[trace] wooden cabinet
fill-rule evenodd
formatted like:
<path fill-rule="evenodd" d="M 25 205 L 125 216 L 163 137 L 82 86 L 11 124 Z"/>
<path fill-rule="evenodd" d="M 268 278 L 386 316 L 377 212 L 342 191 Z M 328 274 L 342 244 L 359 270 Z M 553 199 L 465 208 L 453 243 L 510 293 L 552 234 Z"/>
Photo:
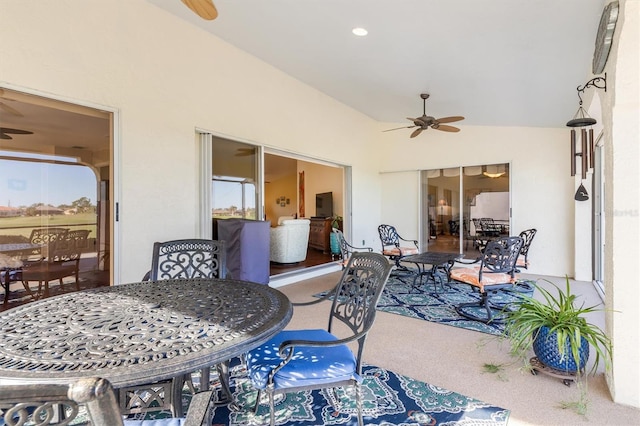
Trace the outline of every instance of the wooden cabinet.
<path fill-rule="evenodd" d="M 323 251 L 323 253 L 330 253 L 330 234 L 332 230 L 331 223 L 332 222 L 331 218 L 311 218 L 310 220 L 309 247 Z"/>

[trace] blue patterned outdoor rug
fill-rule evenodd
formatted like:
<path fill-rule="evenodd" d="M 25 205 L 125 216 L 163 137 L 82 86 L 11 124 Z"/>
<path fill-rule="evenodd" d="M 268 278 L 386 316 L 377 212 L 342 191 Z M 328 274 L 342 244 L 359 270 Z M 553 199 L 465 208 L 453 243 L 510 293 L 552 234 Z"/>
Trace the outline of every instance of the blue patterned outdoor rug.
<path fill-rule="evenodd" d="M 485 403 L 375 366 L 365 365 L 363 369 L 363 378 L 362 391 L 364 424 L 369 425 L 401 426 L 416 425 L 506 425 L 510 411 Z M 357 411 L 355 399 L 355 391 L 347 393 L 343 388 L 338 388 L 335 393 L 327 390 L 305 391 L 275 396 L 276 424 L 282 424 L 303 426 L 320 425 L 357 425 Z M 226 406 L 216 408 L 213 425 L 262 425 L 269 424 L 269 408 L 266 394 L 256 414 L 252 413 L 258 391 L 253 389 L 247 377 L 242 375 L 238 366 L 231 381 L 234 401 L 240 406 L 240 411 L 231 413 Z M 338 412 L 334 406 L 340 407 Z"/>
<path fill-rule="evenodd" d="M 387 283 L 377 306 L 378 310 L 433 322 L 500 336 L 504 330 L 504 325 L 499 323 L 485 324 L 481 322 L 470 320 L 459 315 L 454 307 L 462 303 L 480 301 L 480 293 L 466 284 L 454 283 L 434 286 L 433 282 L 424 283 L 416 289 L 412 287 L 413 277 L 404 278 L 392 276 Z M 519 291 L 501 291 L 490 296 L 491 301 L 511 309 L 521 300 L 523 295 L 531 296 L 533 292 L 532 282 L 522 281 L 515 288 Z M 475 308 L 467 308 L 468 312 L 473 312 Z M 325 292 L 315 295 L 321 297 Z"/>
<path fill-rule="evenodd" d="M 363 381 L 361 385 L 364 425 L 402 426 L 467 425 L 506 426 L 511 411 L 469 397 L 374 366 L 364 364 L 362 373 Z M 275 416 L 277 425 L 317 426 L 322 425 L 357 425 L 357 409 L 354 388 L 336 388 L 334 392 L 327 390 L 302 391 L 275 396 Z M 257 391 L 251 385 L 243 365 L 235 357 L 230 370 L 230 384 L 233 400 L 239 407 L 239 411 L 232 411 L 226 406 L 215 407 L 212 426 L 230 425 L 239 426 L 269 425 L 269 408 L 267 395 L 263 396 L 257 414 L 253 412 Z M 152 420 L 171 417 L 169 410 L 132 415 L 129 419 Z M 191 396 L 186 387 L 182 393 L 183 409 L 187 411 Z M 212 369 L 211 387 L 219 390 L 220 386 L 214 369 Z M 198 374 L 193 377 L 195 386 L 199 387 Z"/>

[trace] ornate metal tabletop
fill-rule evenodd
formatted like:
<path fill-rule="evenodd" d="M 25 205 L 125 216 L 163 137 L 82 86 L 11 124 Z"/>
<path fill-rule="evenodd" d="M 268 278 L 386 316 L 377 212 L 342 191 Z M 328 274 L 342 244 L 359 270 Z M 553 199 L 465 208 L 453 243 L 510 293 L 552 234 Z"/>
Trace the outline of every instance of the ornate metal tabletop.
<path fill-rule="evenodd" d="M 52 297 L 7 310 L 0 315 L 0 384 L 7 381 L 36 382 L 43 381 L 76 380 L 81 377 L 96 376 L 107 378 L 115 387 L 130 386 L 173 377 L 221 362 L 239 355 L 264 342 L 286 326 L 292 315 L 292 307 L 287 297 L 277 290 L 264 285 L 234 280 L 194 279 L 144 282 L 92 289 Z"/>

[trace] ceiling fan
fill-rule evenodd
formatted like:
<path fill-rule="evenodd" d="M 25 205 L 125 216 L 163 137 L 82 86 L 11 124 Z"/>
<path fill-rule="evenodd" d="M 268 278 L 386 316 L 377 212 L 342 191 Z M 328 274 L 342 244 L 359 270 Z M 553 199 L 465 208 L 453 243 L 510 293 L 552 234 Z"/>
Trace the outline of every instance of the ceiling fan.
<path fill-rule="evenodd" d="M 14 138 L 9 135 L 10 134 L 23 134 L 21 135 L 33 134 L 33 132 L 24 130 L 0 127 L 0 139 L 10 140 Z"/>
<path fill-rule="evenodd" d="M 185 5 L 195 13 L 202 18 L 206 20 L 211 20 L 215 19 L 218 15 L 217 9 L 211 0 L 181 0 Z"/>
<path fill-rule="evenodd" d="M 418 128 L 411 133 L 410 137 L 413 138 L 417 136 L 424 130 L 426 130 L 430 127 L 434 129 L 449 132 L 458 132 L 461 130 L 456 127 L 443 124 L 444 123 L 449 123 L 463 120 L 465 118 L 461 116 L 455 116 L 445 117 L 437 119 L 431 116 L 426 116 L 426 100 L 431 95 L 422 93 L 420 96 L 423 100 L 423 116 L 416 118 L 406 118 L 414 123 L 412 124 L 414 125 L 384 130 L 384 132 L 407 128 L 412 128 L 416 127 Z"/>

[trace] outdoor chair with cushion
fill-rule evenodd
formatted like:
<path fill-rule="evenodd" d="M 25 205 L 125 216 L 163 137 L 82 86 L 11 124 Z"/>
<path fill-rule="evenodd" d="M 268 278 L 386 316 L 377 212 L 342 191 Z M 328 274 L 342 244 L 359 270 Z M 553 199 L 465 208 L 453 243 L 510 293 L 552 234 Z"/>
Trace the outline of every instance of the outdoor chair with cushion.
<path fill-rule="evenodd" d="M 212 417 L 211 397 L 212 391 L 198 393 L 192 398 L 186 418 L 172 418 L 149 421 L 123 420 L 110 381 L 100 378 L 86 378 L 70 383 L 7 384 L 0 386 L 0 424 L 17 426 L 38 425 L 52 425 L 87 424 L 86 421 L 95 426 L 207 426 L 211 425 Z"/>
<path fill-rule="evenodd" d="M 247 353 L 247 373 L 254 387 L 260 391 L 256 399 L 255 411 L 259 408 L 260 394 L 264 392 L 268 393 L 271 426 L 275 424 L 274 403 L 274 395 L 305 390 L 333 388 L 343 386 L 355 386 L 358 411 L 358 424 L 362 425 L 362 405 L 360 389 L 362 358 L 365 341 L 376 315 L 376 305 L 389 276 L 392 266 L 384 256 L 378 253 L 358 252 L 352 254 L 335 290 L 329 317 L 328 329 L 286 330 L 279 333 L 266 343 Z M 348 344 L 357 342 L 357 351 L 354 353 Z M 338 412 L 341 407 L 333 407 Z"/>
<path fill-rule="evenodd" d="M 518 235 L 523 239 L 523 243 L 516 265 L 517 268 L 522 268 L 527 269 L 530 264 L 528 258 L 528 252 L 531 245 L 533 239 L 537 232 L 537 230 L 532 228 L 523 231 Z"/>
<path fill-rule="evenodd" d="M 478 266 L 453 268 L 450 274 L 451 280 L 464 284 L 468 284 L 473 288 L 478 290 L 480 294 L 480 300 L 476 302 L 458 304 L 455 309 L 461 316 L 485 323 L 502 321 L 500 317 L 494 315 L 494 311 L 502 311 L 504 307 L 491 303 L 489 295 L 505 289 L 512 289 L 516 282 L 516 262 L 523 243 L 522 237 L 504 237 L 489 242 L 484 249 L 480 257 L 473 263 L 480 262 Z"/>
<path fill-rule="evenodd" d="M 47 258 L 38 262 L 25 264 L 19 276 L 28 294 L 34 298 L 49 296 L 49 282 L 58 280 L 61 287 L 63 286 L 63 279 L 70 276 L 74 276 L 75 282 L 76 290 L 80 290 L 79 283 L 79 279 L 80 261 L 82 253 L 88 250 L 88 240 L 89 230 L 68 230 L 49 242 Z M 30 281 L 38 281 L 38 289 L 35 295 L 29 285 Z M 44 292 L 41 291 L 44 283 Z"/>
<path fill-rule="evenodd" d="M 379 236 L 382 246 L 382 254 L 388 257 L 395 265 L 397 271 L 409 271 L 406 267 L 400 264 L 402 258 L 409 255 L 418 254 L 419 252 L 417 240 L 411 240 L 401 237 L 394 226 L 383 224 L 378 227 Z M 402 245 L 405 242 L 411 244 Z"/>
<path fill-rule="evenodd" d="M 352 254 L 356 252 L 373 252 L 373 248 L 369 247 L 357 247 L 352 245 L 347 242 L 344 236 L 343 232 L 336 228 L 332 228 L 332 231 L 336 236 L 340 250 L 342 271 L 345 269 L 349 259 Z"/>

